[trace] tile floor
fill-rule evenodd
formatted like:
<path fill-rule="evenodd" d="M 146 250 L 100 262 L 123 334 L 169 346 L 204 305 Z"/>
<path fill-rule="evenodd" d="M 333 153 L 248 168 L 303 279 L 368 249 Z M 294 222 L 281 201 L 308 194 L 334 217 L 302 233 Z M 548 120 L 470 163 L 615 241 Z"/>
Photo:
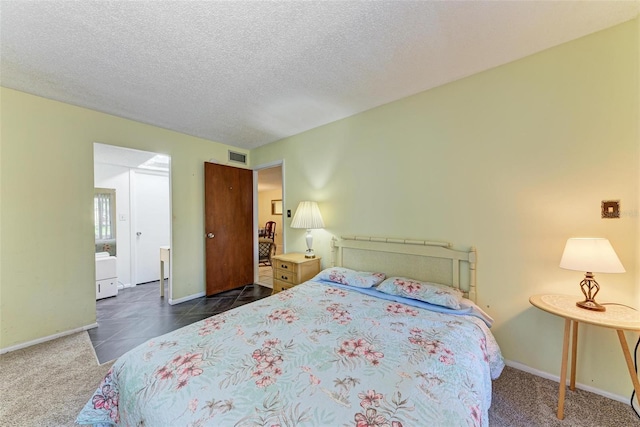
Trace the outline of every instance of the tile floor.
<path fill-rule="evenodd" d="M 255 301 L 270 295 L 273 289 L 256 284 L 247 285 L 209 297 L 203 297 L 175 305 L 169 305 L 167 300 L 168 290 L 165 280 L 165 298 L 160 298 L 159 282 L 158 281 L 120 290 L 117 296 L 96 301 L 98 327 L 88 331 L 90 337 L 100 363 L 104 363 L 120 356 L 129 350 L 150 339 L 167 333 L 179 328 L 233 308 Z"/>
<path fill-rule="evenodd" d="M 272 267 L 270 266 L 261 266 L 263 265 L 259 266 L 259 276 L 258 283 L 264 286 L 268 287 L 273 288 L 273 282 Z"/>

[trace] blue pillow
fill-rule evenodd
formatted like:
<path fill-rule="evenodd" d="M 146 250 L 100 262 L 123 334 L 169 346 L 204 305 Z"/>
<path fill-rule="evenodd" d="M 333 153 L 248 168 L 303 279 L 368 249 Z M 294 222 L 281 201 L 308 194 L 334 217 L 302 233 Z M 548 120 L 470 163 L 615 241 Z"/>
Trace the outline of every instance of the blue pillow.
<path fill-rule="evenodd" d="M 338 267 L 332 267 L 324 270 L 314 277 L 315 280 L 323 280 L 361 288 L 369 288 L 378 285 L 385 279 L 386 275 L 383 273 L 360 272 L 346 268 Z"/>
<path fill-rule="evenodd" d="M 423 282 L 401 277 L 390 277 L 382 282 L 376 289 L 387 294 L 400 296 L 454 309 L 460 309 L 463 297 L 463 293 L 458 289 L 445 285 L 428 282 Z"/>

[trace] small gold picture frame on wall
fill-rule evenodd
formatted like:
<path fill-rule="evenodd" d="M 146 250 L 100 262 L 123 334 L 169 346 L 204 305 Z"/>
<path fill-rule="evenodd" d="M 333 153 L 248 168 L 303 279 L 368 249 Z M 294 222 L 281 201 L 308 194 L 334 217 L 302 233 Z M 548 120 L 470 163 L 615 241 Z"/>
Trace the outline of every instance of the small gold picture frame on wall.
<path fill-rule="evenodd" d="M 601 208 L 601 218 L 620 218 L 620 200 L 608 200 L 606 201 L 602 201 Z"/>
<path fill-rule="evenodd" d="M 272 200 L 271 203 L 271 211 L 272 215 L 281 215 L 283 214 L 283 210 L 282 201 L 281 199 L 277 200 Z"/>

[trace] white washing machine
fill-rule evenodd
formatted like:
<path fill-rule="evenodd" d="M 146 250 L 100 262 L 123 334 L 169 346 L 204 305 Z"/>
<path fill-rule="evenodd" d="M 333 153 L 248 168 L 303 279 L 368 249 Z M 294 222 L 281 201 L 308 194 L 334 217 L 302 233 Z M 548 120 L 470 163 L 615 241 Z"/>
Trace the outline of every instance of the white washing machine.
<path fill-rule="evenodd" d="M 117 268 L 117 257 L 113 256 L 110 256 L 108 252 L 95 253 L 96 271 L 96 300 L 113 296 L 117 296 L 118 291 Z"/>

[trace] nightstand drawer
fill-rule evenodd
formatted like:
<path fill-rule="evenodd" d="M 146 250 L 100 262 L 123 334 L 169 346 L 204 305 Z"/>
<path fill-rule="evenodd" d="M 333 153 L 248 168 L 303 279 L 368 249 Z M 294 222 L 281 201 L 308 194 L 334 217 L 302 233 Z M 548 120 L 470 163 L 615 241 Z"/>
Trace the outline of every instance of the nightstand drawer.
<path fill-rule="evenodd" d="M 274 272 L 274 282 L 275 280 L 279 281 L 284 282 L 291 284 L 296 284 L 296 276 L 295 272 L 287 270 L 277 269 Z"/>
<path fill-rule="evenodd" d="M 277 259 L 276 259 L 273 265 L 276 270 L 282 270 L 285 272 L 290 271 L 292 274 L 296 272 L 296 268 L 297 264 L 294 262 Z"/>
<path fill-rule="evenodd" d="M 273 285 L 273 292 L 274 294 L 291 288 L 297 285 L 294 284 L 285 282 L 275 279 L 274 278 Z"/>

